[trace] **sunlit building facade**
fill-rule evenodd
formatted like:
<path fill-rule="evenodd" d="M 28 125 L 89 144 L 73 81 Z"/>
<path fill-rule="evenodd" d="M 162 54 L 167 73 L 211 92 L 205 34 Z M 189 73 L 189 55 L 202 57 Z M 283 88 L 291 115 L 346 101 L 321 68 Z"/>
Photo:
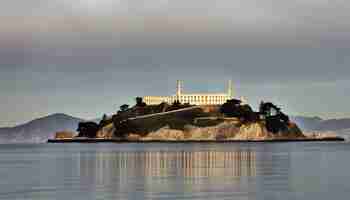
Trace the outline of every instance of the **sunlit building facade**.
<path fill-rule="evenodd" d="M 220 105 L 224 103 L 229 99 L 233 98 L 232 85 L 232 81 L 228 81 L 227 92 L 225 93 L 200 93 L 196 94 L 196 93 L 187 94 L 182 92 L 182 81 L 177 80 L 177 83 L 176 94 L 172 96 L 144 96 L 143 98 L 144 102 L 148 105 L 154 105 L 159 104 L 163 102 L 170 104 L 171 104 L 178 100 L 181 103 L 188 103 L 192 105 Z"/>

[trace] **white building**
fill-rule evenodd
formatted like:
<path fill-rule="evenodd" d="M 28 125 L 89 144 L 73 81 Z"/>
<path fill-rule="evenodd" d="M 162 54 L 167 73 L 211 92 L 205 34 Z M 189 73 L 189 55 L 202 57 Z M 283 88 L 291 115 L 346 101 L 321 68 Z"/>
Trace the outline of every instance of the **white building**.
<path fill-rule="evenodd" d="M 228 93 L 201 93 L 195 94 L 197 93 L 187 94 L 182 92 L 182 82 L 178 80 L 177 85 L 176 94 L 172 96 L 144 96 L 143 98 L 144 102 L 148 105 L 152 105 L 159 104 L 163 102 L 165 102 L 169 104 L 171 104 L 177 100 L 181 103 L 188 103 L 192 105 L 220 105 L 224 103 L 229 99 L 232 99 L 233 95 L 232 88 L 232 81 L 228 81 L 227 92 Z"/>

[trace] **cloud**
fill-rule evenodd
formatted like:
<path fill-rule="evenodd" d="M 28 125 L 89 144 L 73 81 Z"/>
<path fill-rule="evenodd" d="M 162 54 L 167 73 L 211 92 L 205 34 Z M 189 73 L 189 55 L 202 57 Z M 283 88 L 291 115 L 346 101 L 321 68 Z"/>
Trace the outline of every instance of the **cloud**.
<path fill-rule="evenodd" d="M 196 90 L 221 91 L 222 80 L 233 79 L 238 86 L 248 87 L 249 91 L 239 91 L 255 97 L 257 102 L 262 95 L 280 98 L 284 106 L 291 100 L 296 112 L 308 108 L 316 98 L 332 99 L 322 89 L 326 88 L 336 91 L 332 95 L 339 97 L 345 89 L 345 83 L 338 80 L 348 80 L 350 73 L 350 11 L 350 2 L 338 0 L 331 1 L 323 0 L 267 0 L 263 1 L 255 0 L 219 0 L 215 1 L 203 0 L 121 0 L 117 1 L 107 0 L 15 0 L 3 1 L 0 10 L 0 87 L 5 96 L 18 100 L 10 102 L 18 103 L 26 96 L 33 97 L 32 103 L 40 99 L 39 95 L 51 97 L 60 93 L 64 98 L 66 94 L 77 100 L 82 96 L 95 101 L 77 107 L 76 112 L 83 115 L 89 107 L 94 107 L 102 99 L 112 99 L 113 103 L 103 105 L 105 110 L 122 102 L 129 96 L 149 94 L 155 91 L 159 95 L 168 93 L 176 79 L 183 79 Z M 55 105 L 48 106 L 41 112 L 59 111 L 63 106 L 58 98 Z M 313 94 L 304 105 L 299 106 L 300 98 L 304 98 L 304 92 Z M 339 110 L 349 99 L 338 98 Z M 324 110 L 323 105 L 315 105 L 312 111 Z M 0 108 L 9 113 L 11 106 Z M 106 97 L 107 93 L 115 95 Z M 293 90 L 287 91 L 290 86 Z M 328 86 L 335 81 L 334 85 Z"/>
<path fill-rule="evenodd" d="M 350 46 L 350 27 L 349 14 L 350 2 L 336 0 L 331 2 L 323 0 L 319 1 L 311 0 L 298 1 L 276 0 L 261 1 L 255 0 L 238 1 L 180 0 L 175 1 L 163 0 L 151 0 L 147 1 L 125 0 L 114 1 L 108 0 L 85 0 L 75 1 L 61 0 L 39 1 L 29 0 L 24 3 L 14 0 L 6 3 L 0 9 L 2 26 L 0 39 L 11 38 L 14 33 L 23 37 L 30 35 L 34 41 L 47 42 L 53 41 L 70 43 L 75 41 L 84 43 L 89 41 L 80 38 L 104 38 L 117 45 L 125 44 L 132 45 L 162 45 L 191 44 L 195 45 L 268 46 Z"/>

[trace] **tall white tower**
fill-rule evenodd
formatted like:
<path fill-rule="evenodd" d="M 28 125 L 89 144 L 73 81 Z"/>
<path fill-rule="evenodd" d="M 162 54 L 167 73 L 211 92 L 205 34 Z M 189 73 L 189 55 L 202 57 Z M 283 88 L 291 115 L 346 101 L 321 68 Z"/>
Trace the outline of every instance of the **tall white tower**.
<path fill-rule="evenodd" d="M 182 81 L 178 80 L 177 80 L 176 95 L 177 97 L 181 96 L 182 92 Z"/>
<path fill-rule="evenodd" d="M 234 97 L 233 96 L 233 89 L 232 80 L 228 80 L 227 93 L 227 94 L 229 97 L 230 98 Z"/>

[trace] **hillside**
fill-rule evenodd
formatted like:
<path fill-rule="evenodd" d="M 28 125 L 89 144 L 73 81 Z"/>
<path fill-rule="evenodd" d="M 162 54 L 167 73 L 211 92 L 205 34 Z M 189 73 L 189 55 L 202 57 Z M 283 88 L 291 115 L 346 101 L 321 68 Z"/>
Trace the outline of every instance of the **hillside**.
<path fill-rule="evenodd" d="M 310 132 L 314 131 L 321 132 L 333 132 L 339 135 L 350 139 L 350 118 L 332 119 L 324 120 L 318 117 L 310 117 L 294 116 L 296 117 L 291 117 L 292 120 L 296 122 L 301 129 L 306 132 Z"/>
<path fill-rule="evenodd" d="M 297 123 L 300 128 L 305 131 L 312 130 L 317 130 L 317 129 L 320 125 L 322 123 L 323 119 L 319 117 L 312 117 L 296 116 L 292 116 L 294 117 L 290 117 L 293 122 Z"/>
<path fill-rule="evenodd" d="M 296 122 L 299 126 L 301 128 L 306 131 L 310 130 L 317 131 L 332 131 L 337 130 L 350 129 L 350 118 L 333 119 L 323 120 L 322 118 L 316 117 L 312 117 L 294 116 L 296 117 L 291 117 L 291 120 Z"/>
<path fill-rule="evenodd" d="M 54 114 L 44 117 L 36 119 L 24 124 L 13 127 L 0 128 L 0 143 L 35 143 L 46 142 L 48 138 L 53 138 L 56 131 L 65 130 L 76 131 L 79 122 L 84 120 L 79 118 L 73 117 L 65 114 L 57 113 L 59 114 Z"/>

